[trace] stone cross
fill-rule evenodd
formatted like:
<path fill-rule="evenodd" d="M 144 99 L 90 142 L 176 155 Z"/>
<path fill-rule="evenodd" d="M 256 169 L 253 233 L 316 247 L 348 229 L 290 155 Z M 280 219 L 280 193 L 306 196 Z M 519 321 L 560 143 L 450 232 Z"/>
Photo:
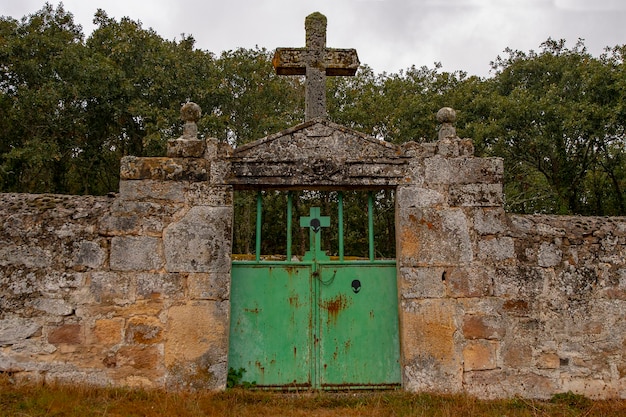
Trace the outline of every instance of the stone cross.
<path fill-rule="evenodd" d="M 354 76 L 359 66 L 359 60 L 355 49 L 339 49 L 326 47 L 326 35 L 327 19 L 323 14 L 316 12 L 306 17 L 305 21 L 306 41 L 306 48 L 277 48 L 272 61 L 274 67 L 278 75 L 306 75 L 305 121 L 320 117 L 326 118 L 326 99 L 325 76 Z"/>

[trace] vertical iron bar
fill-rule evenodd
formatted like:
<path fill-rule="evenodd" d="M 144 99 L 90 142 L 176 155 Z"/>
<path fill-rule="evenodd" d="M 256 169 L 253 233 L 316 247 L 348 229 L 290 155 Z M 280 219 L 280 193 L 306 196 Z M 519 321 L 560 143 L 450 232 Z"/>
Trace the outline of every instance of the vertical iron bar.
<path fill-rule="evenodd" d="M 368 193 L 368 226 L 369 248 L 369 257 L 370 261 L 374 261 L 375 256 L 374 255 L 374 233 L 373 210 L 373 194 L 370 190 Z"/>
<path fill-rule="evenodd" d="M 259 190 L 257 194 L 257 198 L 256 221 L 256 235 L 255 254 L 255 258 L 256 262 L 260 262 L 261 250 L 261 233 L 262 211 L 262 192 Z"/>
<path fill-rule="evenodd" d="M 339 248 L 338 249 L 339 261 L 342 262 L 344 261 L 344 235 L 343 212 L 343 192 L 339 191 L 338 194 L 338 244 Z"/>
<path fill-rule="evenodd" d="M 292 191 L 288 191 L 287 206 L 287 234 L 286 261 L 290 263 L 292 256 L 292 213 L 293 195 Z"/>

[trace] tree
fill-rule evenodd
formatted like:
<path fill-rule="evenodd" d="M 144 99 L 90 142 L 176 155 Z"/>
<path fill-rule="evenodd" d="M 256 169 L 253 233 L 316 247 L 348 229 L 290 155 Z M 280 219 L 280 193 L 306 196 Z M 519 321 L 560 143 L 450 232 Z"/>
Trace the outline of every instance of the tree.
<path fill-rule="evenodd" d="M 56 9 L 47 3 L 40 11 L 19 20 L 1 16 L 0 22 L 0 191 L 104 194 L 118 189 L 119 161 L 123 155 L 150 156 L 164 155 L 167 140 L 181 134 L 180 105 L 190 99 L 201 105 L 204 115 L 199 124 L 200 135 L 216 137 L 237 146 L 304 121 L 304 78 L 276 76 L 271 65 L 271 53 L 261 48 L 228 50 L 217 57 L 209 52 L 196 49 L 194 37 L 182 34 L 180 40 L 169 41 L 127 17 L 115 21 L 99 9 L 94 20 L 97 27 L 88 40 L 61 4 Z M 413 67 L 395 74 L 376 74 L 365 64 L 354 77 L 328 77 L 327 100 L 330 120 L 393 143 L 436 140 L 436 113 L 442 106 L 453 106 L 458 112 L 457 130 L 461 136 L 473 138 L 477 155 L 504 157 L 505 163 L 505 193 L 507 210 L 524 213 L 626 214 L 626 151 L 624 142 L 626 119 L 626 46 L 616 46 L 599 57 L 590 56 L 581 40 L 572 48 L 549 38 L 537 52 L 506 51 L 506 56 L 495 59 L 492 78 L 467 77 L 464 72 L 444 73 L 439 68 Z"/>
<path fill-rule="evenodd" d="M 263 137 L 304 121 L 304 87 L 300 78 L 277 76 L 274 72 L 271 62 L 271 55 L 267 50 L 257 48 L 252 50 L 240 49 L 223 52 L 216 63 L 216 105 L 206 121 L 211 127 L 211 133 L 220 138 L 225 138 L 233 145 L 240 145 Z"/>
<path fill-rule="evenodd" d="M 597 212 L 589 185 L 597 186 L 603 162 L 608 168 L 607 149 L 615 149 L 614 143 L 623 141 L 623 133 L 620 139 L 611 115 L 620 95 L 613 69 L 600 59 L 590 56 L 581 40 L 571 49 L 566 48 L 565 41 L 549 40 L 543 43 L 539 53 L 507 50 L 508 58 L 499 57 L 493 64 L 496 76 L 484 82 L 483 96 L 476 99 L 467 106 L 483 110 L 483 114 L 475 114 L 470 131 L 484 153 L 505 157 L 507 205 L 515 212 L 545 212 L 589 214 Z"/>
<path fill-rule="evenodd" d="M 3 17 L 0 27 L 0 59 L 3 63 L 0 76 L 1 101 L 4 114 L 3 128 L 1 132 L 0 180 L 3 189 L 8 191 L 65 192 L 71 191 L 67 167 L 75 156 L 76 150 L 70 137 L 84 134 L 82 119 L 84 101 L 80 94 L 79 87 L 83 81 L 80 63 L 84 59 L 81 28 L 74 24 L 72 16 L 59 5 L 55 10 L 47 3 L 42 10 L 20 21 Z"/>
<path fill-rule="evenodd" d="M 328 98 L 330 119 L 391 143 L 401 143 L 409 141 L 430 141 L 436 139 L 435 120 L 436 112 L 445 105 L 452 105 L 452 94 L 466 77 L 463 72 L 447 73 L 440 73 L 438 65 L 431 69 L 424 67 L 412 67 L 397 74 L 383 73 L 375 76 L 370 67 L 365 66 L 353 77 L 339 77 L 331 78 Z"/>
<path fill-rule="evenodd" d="M 215 80 L 214 57 L 210 53 L 194 50 L 194 39 L 190 36 L 183 36 L 179 42 L 164 40 L 151 29 L 144 29 L 140 23 L 125 17 L 118 22 L 108 17 L 103 10 L 98 10 L 94 21 L 98 26 L 86 43 L 90 55 L 104 61 L 111 72 L 104 74 L 102 87 L 94 104 L 102 107 L 93 114 L 101 113 L 103 122 L 110 124 L 111 132 L 117 140 L 114 146 L 123 154 L 142 156 L 162 155 L 165 150 L 166 140 L 180 131 L 179 115 L 181 103 L 192 98 L 204 106 L 205 112 L 215 107 Z"/>

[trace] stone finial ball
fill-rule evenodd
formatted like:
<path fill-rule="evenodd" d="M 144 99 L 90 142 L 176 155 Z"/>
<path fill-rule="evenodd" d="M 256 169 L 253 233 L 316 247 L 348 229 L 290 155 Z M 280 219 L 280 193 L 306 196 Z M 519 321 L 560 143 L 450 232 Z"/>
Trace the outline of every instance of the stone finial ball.
<path fill-rule="evenodd" d="M 454 123 L 456 120 L 456 111 L 453 109 L 449 107 L 442 107 L 437 113 L 436 117 L 438 122 L 441 123 Z"/>
<path fill-rule="evenodd" d="M 196 122 L 200 119 L 201 115 L 201 110 L 200 106 L 195 103 L 191 102 L 187 102 L 182 106 L 181 111 L 181 119 L 186 122 Z"/>

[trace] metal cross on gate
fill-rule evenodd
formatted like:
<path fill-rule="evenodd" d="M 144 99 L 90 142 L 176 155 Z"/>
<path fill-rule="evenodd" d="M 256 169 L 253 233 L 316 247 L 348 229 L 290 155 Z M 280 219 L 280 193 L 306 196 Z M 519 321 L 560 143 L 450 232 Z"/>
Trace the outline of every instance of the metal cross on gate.
<path fill-rule="evenodd" d="M 274 67 L 278 75 L 306 75 L 305 121 L 319 117 L 326 118 L 326 89 L 325 76 L 354 76 L 359 66 L 359 60 L 355 49 L 338 49 L 326 47 L 326 35 L 327 19 L 323 14 L 316 12 L 306 17 L 305 21 L 306 39 L 306 48 L 277 48 L 272 61 Z"/>
<path fill-rule="evenodd" d="M 330 227 L 330 217 L 326 216 L 321 216 L 319 207 L 311 207 L 310 210 L 309 216 L 300 217 L 300 227 L 308 227 L 310 230 L 310 250 L 306 252 L 303 259 L 306 260 L 325 260 L 330 259 L 321 248 L 321 227 Z"/>

